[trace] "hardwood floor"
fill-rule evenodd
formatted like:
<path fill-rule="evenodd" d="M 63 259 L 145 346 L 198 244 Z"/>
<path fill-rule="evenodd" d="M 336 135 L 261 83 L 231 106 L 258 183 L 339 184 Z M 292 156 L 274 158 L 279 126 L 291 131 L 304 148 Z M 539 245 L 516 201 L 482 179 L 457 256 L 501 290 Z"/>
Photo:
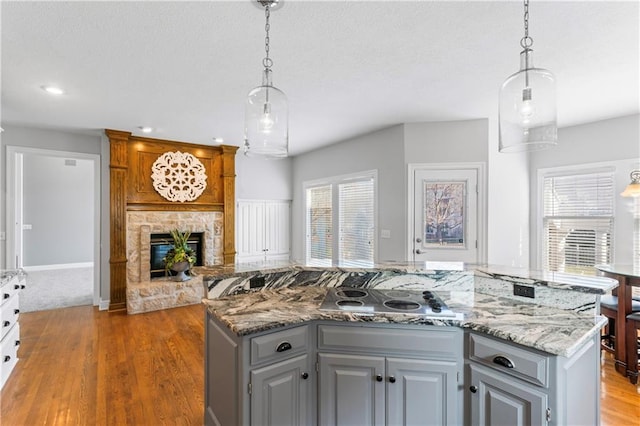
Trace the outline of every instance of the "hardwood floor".
<path fill-rule="evenodd" d="M 198 305 L 136 315 L 102 312 L 92 307 L 78 307 L 20 314 L 21 334 L 20 361 L 0 394 L 0 422 L 1 426 L 62 425 L 198 425 L 203 424 L 203 339 L 204 307 Z M 640 425 L 640 387 L 633 385 L 614 371 L 611 354 L 603 354 L 602 369 L 602 426 Z"/>

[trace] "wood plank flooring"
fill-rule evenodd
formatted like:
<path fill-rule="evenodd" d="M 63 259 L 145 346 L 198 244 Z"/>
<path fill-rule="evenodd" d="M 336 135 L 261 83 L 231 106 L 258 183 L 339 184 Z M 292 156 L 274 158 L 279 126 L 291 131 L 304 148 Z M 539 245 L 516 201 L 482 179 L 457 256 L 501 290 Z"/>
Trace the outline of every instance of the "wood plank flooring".
<path fill-rule="evenodd" d="M 204 378 L 203 365 L 204 307 L 199 304 L 185 307 L 136 315 L 102 312 L 93 307 L 78 307 L 20 314 L 21 334 L 20 361 L 0 394 L 0 426 L 60 425 L 199 425 L 203 423 L 203 400 Z M 611 354 L 603 354 L 602 369 L 602 426 L 640 425 L 640 387 L 631 384 L 614 371 Z"/>

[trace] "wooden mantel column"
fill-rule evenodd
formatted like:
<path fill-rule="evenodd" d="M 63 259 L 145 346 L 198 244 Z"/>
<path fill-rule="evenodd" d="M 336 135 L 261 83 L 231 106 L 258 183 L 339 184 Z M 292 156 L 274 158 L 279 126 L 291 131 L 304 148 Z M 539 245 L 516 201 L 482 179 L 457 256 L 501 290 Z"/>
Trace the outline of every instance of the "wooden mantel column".
<path fill-rule="evenodd" d="M 105 132 L 110 141 L 110 276 L 110 298 L 109 311 L 115 311 L 126 310 L 126 299 L 127 267 L 126 244 L 127 175 L 128 169 L 127 146 L 131 133 L 106 129 Z"/>
<path fill-rule="evenodd" d="M 222 174 L 223 186 L 224 208 L 224 220 L 223 239 L 224 243 L 223 254 L 223 260 L 224 264 L 234 264 L 236 252 L 235 249 L 235 157 L 238 147 L 232 146 L 222 146 Z"/>

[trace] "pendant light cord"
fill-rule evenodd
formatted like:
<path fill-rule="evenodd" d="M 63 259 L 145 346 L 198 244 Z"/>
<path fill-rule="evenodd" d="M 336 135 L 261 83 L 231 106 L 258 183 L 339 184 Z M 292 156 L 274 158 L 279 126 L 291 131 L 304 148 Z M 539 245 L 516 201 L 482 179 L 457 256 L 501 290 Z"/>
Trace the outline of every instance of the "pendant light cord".
<path fill-rule="evenodd" d="M 529 0 L 524 0 L 524 36 L 520 42 L 521 47 L 525 49 L 530 49 L 533 43 L 533 39 L 529 35 Z"/>
<path fill-rule="evenodd" d="M 272 60 L 269 56 L 270 39 L 269 35 L 270 27 L 270 5 L 267 4 L 265 7 L 265 17 L 266 21 L 265 26 L 265 34 L 266 32 L 265 41 L 265 57 L 263 60 L 263 65 L 267 71 L 271 71 L 270 70 L 273 64 Z"/>

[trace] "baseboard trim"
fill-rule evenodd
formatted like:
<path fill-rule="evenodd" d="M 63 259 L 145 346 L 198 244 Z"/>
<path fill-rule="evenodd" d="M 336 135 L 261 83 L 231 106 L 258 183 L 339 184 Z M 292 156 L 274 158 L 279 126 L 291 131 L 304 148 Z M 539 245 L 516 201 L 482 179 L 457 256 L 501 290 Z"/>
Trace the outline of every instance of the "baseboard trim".
<path fill-rule="evenodd" d="M 100 300 L 99 305 L 99 310 L 101 311 L 108 310 L 110 302 L 110 300 Z"/>
<path fill-rule="evenodd" d="M 49 270 L 72 269 L 87 268 L 94 267 L 94 262 L 85 262 L 83 263 L 56 264 L 48 265 L 28 266 L 22 267 L 26 272 L 41 271 Z"/>

